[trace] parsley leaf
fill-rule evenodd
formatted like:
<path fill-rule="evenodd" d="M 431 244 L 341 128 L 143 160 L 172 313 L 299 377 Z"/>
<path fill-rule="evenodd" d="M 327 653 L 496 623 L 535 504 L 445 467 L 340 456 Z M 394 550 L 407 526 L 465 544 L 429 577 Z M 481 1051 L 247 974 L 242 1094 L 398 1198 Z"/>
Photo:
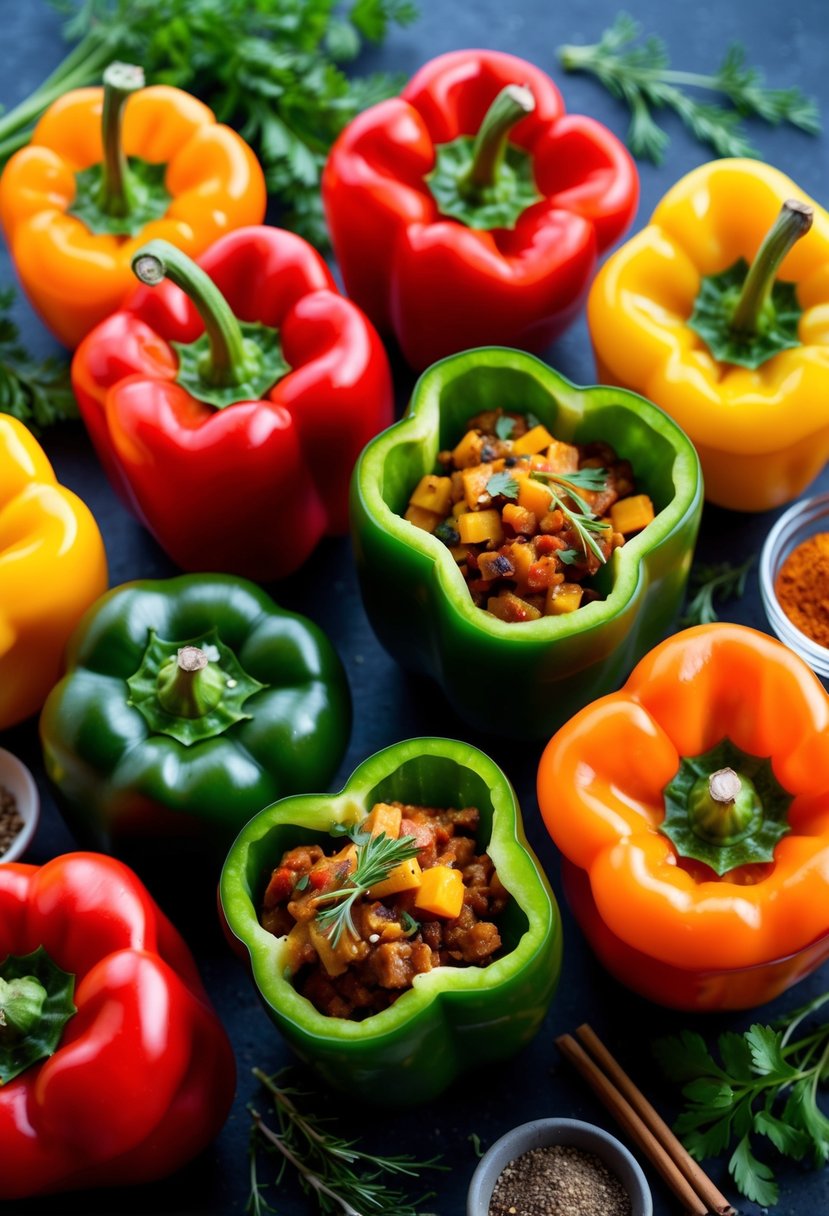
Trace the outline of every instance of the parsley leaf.
<path fill-rule="evenodd" d="M 488 480 L 486 486 L 486 492 L 494 498 L 499 496 L 514 500 L 518 497 L 519 489 L 519 483 L 507 470 L 493 474 Z"/>
<path fill-rule="evenodd" d="M 495 423 L 495 434 L 502 440 L 507 440 L 511 439 L 515 429 L 515 420 L 506 416 L 500 416 Z"/>
<path fill-rule="evenodd" d="M 36 435 L 53 424 L 78 417 L 77 405 L 71 389 L 68 364 L 51 356 L 39 362 L 33 359 L 21 345 L 18 326 L 8 314 L 14 300 L 14 289 L 0 290 L 0 412 L 10 414 L 23 423 Z"/>

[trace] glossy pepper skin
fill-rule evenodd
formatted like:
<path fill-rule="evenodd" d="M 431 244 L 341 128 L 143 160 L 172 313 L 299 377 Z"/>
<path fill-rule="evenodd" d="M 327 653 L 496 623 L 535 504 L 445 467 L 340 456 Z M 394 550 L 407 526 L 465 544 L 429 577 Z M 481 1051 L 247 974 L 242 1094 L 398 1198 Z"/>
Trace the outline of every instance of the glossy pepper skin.
<path fill-rule="evenodd" d="M 0 731 L 38 711 L 60 674 L 65 644 L 83 613 L 107 587 L 107 563 L 102 538 L 90 511 L 71 491 L 58 484 L 53 470 L 39 444 L 23 424 L 9 415 L 0 414 Z"/>
<path fill-rule="evenodd" d="M 214 1138 L 228 1114 L 236 1082 L 232 1048 L 206 994 L 187 946 L 133 872 L 118 861 L 87 852 L 58 857 L 41 867 L 14 863 L 0 866 L 0 960 L 44 947 L 57 965 L 76 976 L 74 1000 L 78 1012 L 67 1023 L 55 1054 L 0 1087 L 0 1198 L 7 1201 L 42 1193 L 95 1186 L 126 1185 L 162 1178 L 188 1162 Z"/>
<path fill-rule="evenodd" d="M 505 775 L 488 757 L 465 743 L 447 739 L 419 738 L 392 745 L 361 764 L 339 794 L 295 796 L 265 809 L 245 827 L 229 852 L 220 881 L 220 906 L 230 934 L 247 951 L 254 980 L 266 1009 L 296 1052 L 331 1086 L 379 1105 L 406 1107 L 435 1098 L 462 1070 L 510 1057 L 537 1032 L 554 994 L 561 964 L 561 930 L 558 909 L 546 878 L 526 841 L 515 794 Z M 421 976 L 391 1007 L 360 1022 L 323 1015 L 284 978 L 286 940 L 263 931 L 257 917 L 271 871 L 286 849 L 311 840 L 332 851 L 328 834 L 334 825 L 359 823 L 379 799 L 442 807 L 475 805 L 482 815 L 479 843 L 488 853 L 512 898 L 499 923 L 505 949 L 488 967 L 439 968 Z"/>
<path fill-rule="evenodd" d="M 129 265 L 136 248 L 151 238 L 165 238 L 195 258 L 227 231 L 263 221 L 267 199 L 263 172 L 252 151 L 237 133 L 216 121 L 212 111 L 193 96 L 174 87 L 159 84 L 137 92 L 125 103 L 122 142 L 125 155 L 167 166 L 163 181 L 171 198 L 166 213 L 129 236 L 92 231 L 82 219 L 68 212 L 76 197 L 76 174 L 102 161 L 103 88 L 85 88 L 69 92 L 51 106 L 36 125 L 31 142 L 12 157 L 0 178 L 0 219 L 23 289 L 46 325 L 62 343 L 73 350 L 92 328 L 118 309 L 135 284 Z"/>
<path fill-rule="evenodd" d="M 649 224 L 608 260 L 593 284 L 588 305 L 588 319 L 600 378 L 645 394 L 665 409 L 685 429 L 700 453 L 708 500 L 733 510 L 758 511 L 774 508 L 798 496 L 823 467 L 829 455 L 829 330 L 826 318 L 829 301 L 829 214 L 815 203 L 812 228 L 785 257 L 778 278 L 794 283 L 802 313 L 798 325 L 799 346 L 782 351 L 754 370 L 718 361 L 688 324 L 703 276 L 719 274 L 741 257 L 750 263 L 785 199 L 792 197 L 811 202 L 795 184 L 776 169 L 753 160 L 725 159 L 701 166 L 679 181 L 659 203 Z"/>
<path fill-rule="evenodd" d="M 381 643 L 404 667 L 435 678 L 456 712 L 474 728 L 516 738 L 539 737 L 556 728 L 590 699 L 617 686 L 644 651 L 668 630 L 682 598 L 700 520 L 702 491 L 697 457 L 689 441 L 674 423 L 651 403 L 620 389 L 578 388 L 530 354 L 501 348 L 483 348 L 448 358 L 425 372 L 416 384 L 407 415 L 367 446 L 355 471 L 352 489 L 352 536 L 366 613 Z M 441 541 L 402 518 L 411 493 L 422 476 L 433 471 L 438 452 L 459 442 L 472 415 L 496 407 L 535 414 L 555 437 L 572 443 L 604 439 L 632 464 L 637 487 L 651 495 L 657 514 L 653 523 L 615 552 L 597 585 L 608 597 L 565 615 L 517 624 L 503 622 L 475 606 L 450 551 Z M 483 689 L 509 689 L 508 706 L 500 695 L 483 695 Z M 397 589 L 391 609 L 389 588 Z"/>
<path fill-rule="evenodd" d="M 384 334 L 392 331 L 411 365 L 421 370 L 437 359 L 465 348 L 496 342 L 541 352 L 573 319 L 582 304 L 599 256 L 630 226 L 638 199 L 638 178 L 632 159 L 619 141 L 595 119 L 567 113 L 551 78 L 524 60 L 496 51 L 464 50 L 442 55 L 421 67 L 398 98 L 382 102 L 355 118 L 333 146 L 323 177 L 323 199 L 334 246 L 348 292 Z M 505 85 L 529 85 L 536 109 L 512 130 L 510 142 L 530 152 L 539 200 L 523 211 L 514 226 L 477 230 L 440 213 L 426 179 L 435 166 L 436 147 L 477 131 L 491 102 Z"/>
<path fill-rule="evenodd" d="M 224 850 L 250 816 L 277 797 L 307 789 L 334 773 L 347 744 L 350 727 L 350 700 L 343 668 L 327 637 L 307 619 L 281 609 L 255 585 L 219 574 L 133 582 L 114 589 L 94 605 L 72 638 L 67 655 L 68 672 L 46 701 L 40 725 L 46 769 L 77 838 L 113 853 L 142 844 L 157 849 L 158 838 L 204 839 Z M 211 658 L 208 668 L 219 672 L 226 681 L 218 707 L 236 720 L 217 720 L 211 712 L 189 716 L 163 710 L 158 667 L 146 668 L 154 634 L 168 644 L 169 663 L 180 648 L 200 641 Z M 217 659 L 210 649 L 219 642 L 230 649 L 241 670 L 229 668 L 226 654 Z M 247 677 L 254 682 L 240 706 L 233 697 Z M 138 704 L 141 689 L 126 682 L 144 671 L 143 713 Z"/>
<path fill-rule="evenodd" d="M 770 1000 L 829 958 L 829 698 L 801 659 L 770 637 L 738 625 L 719 623 L 687 630 L 665 641 L 642 660 L 622 689 L 589 705 L 555 735 L 542 756 L 538 777 L 538 801 L 549 831 L 564 856 L 565 886 L 578 921 L 601 961 L 622 982 L 658 1003 L 693 1010 L 746 1008 Z M 769 757 L 775 777 L 793 798 L 787 816 L 790 831 L 775 845 L 772 862 L 735 868 L 719 878 L 706 865 L 679 859 L 676 848 L 659 829 L 665 817 L 665 790 L 683 758 L 701 755 L 726 737 L 752 756 Z"/>
<path fill-rule="evenodd" d="M 306 560 L 323 535 L 344 533 L 348 527 L 348 485 L 353 464 L 365 443 L 392 419 L 393 400 L 389 363 L 376 332 L 357 307 L 338 293 L 323 258 L 299 236 L 275 228 L 251 227 L 221 238 L 198 261 L 242 322 L 258 322 L 277 328 L 289 370 L 260 400 L 241 400 L 220 410 L 196 398 L 176 380 L 180 359 L 170 343 L 193 343 L 205 330 L 198 311 L 181 289 L 168 281 L 154 288 L 139 286 L 123 308 L 98 326 L 79 347 L 72 364 L 72 382 L 85 423 L 112 483 L 177 565 L 187 570 L 218 569 L 265 581 L 289 574 Z"/>

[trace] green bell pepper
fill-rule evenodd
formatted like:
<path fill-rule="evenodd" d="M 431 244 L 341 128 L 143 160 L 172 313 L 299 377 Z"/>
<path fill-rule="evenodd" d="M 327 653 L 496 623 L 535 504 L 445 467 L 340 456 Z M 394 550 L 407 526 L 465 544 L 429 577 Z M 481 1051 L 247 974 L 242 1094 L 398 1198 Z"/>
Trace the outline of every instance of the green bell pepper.
<path fill-rule="evenodd" d="M 585 704 L 617 687 L 633 666 L 669 629 L 683 597 L 702 510 L 703 492 L 698 455 L 681 429 L 655 405 L 636 394 L 612 387 L 579 388 L 531 355 L 506 348 L 488 347 L 467 351 L 435 363 L 418 380 L 406 416 L 366 445 L 354 471 L 351 499 L 352 536 L 365 610 L 382 646 L 404 667 L 435 679 L 459 716 L 477 729 L 515 737 L 547 737 Z M 475 606 L 449 549 L 440 540 L 402 518 L 412 492 L 422 475 L 434 471 L 438 452 L 458 443 L 471 416 L 493 408 L 534 413 L 558 439 L 577 444 L 604 439 L 632 464 L 638 490 L 651 495 L 657 518 L 614 553 L 592 582 L 604 598 L 568 614 L 518 624 L 504 622 Z"/>
<path fill-rule="evenodd" d="M 189 575 L 165 580 L 132 582 L 111 590 L 92 606 L 69 642 L 66 677 L 52 690 L 39 723 L 47 773 L 56 787 L 59 803 L 78 839 L 94 848 L 117 853 L 158 837 L 204 838 L 223 852 L 252 815 L 277 797 L 311 788 L 334 774 L 348 743 L 351 714 L 347 682 L 339 658 L 325 635 L 305 618 L 283 610 L 255 584 L 226 575 Z"/>
<path fill-rule="evenodd" d="M 332 1086 L 380 1105 L 407 1106 L 434 1098 L 464 1069 L 509 1057 L 536 1034 L 554 994 L 561 966 L 561 932 L 559 912 L 548 883 L 525 838 L 515 793 L 502 771 L 487 756 L 463 742 L 422 737 L 396 744 L 363 761 L 339 794 L 291 797 L 261 811 L 243 830 L 230 850 L 220 881 L 220 905 L 229 931 L 248 951 L 254 981 L 269 1013 L 297 1053 Z M 482 814 L 478 845 L 485 848 L 511 898 L 498 923 L 506 953 L 486 967 L 441 967 L 416 977 L 413 988 L 402 994 L 392 1006 L 360 1022 L 324 1016 L 286 978 L 286 938 L 274 936 L 259 925 L 258 913 L 270 874 L 285 850 L 303 843 L 317 843 L 331 852 L 330 828 L 360 823 L 376 801 L 392 801 L 441 807 L 475 805 Z"/>

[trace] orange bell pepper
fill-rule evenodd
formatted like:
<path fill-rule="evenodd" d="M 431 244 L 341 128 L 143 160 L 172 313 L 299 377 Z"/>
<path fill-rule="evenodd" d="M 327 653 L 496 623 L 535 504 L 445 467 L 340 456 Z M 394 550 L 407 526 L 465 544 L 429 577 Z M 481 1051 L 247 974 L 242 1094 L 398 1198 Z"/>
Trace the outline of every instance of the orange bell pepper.
<path fill-rule="evenodd" d="M 100 532 L 88 508 L 71 492 L 58 484 L 45 454 L 24 425 L 8 415 L 0 414 L 0 731 L 36 712 L 59 677 L 65 644 L 85 609 L 107 589 L 107 564 Z"/>
<path fill-rule="evenodd" d="M 48 109 L 36 126 L 30 144 L 12 156 L 0 178 L 0 219 L 24 290 L 44 322 L 61 342 L 73 349 L 92 328 L 116 310 L 135 285 L 130 263 L 137 249 L 152 238 L 164 238 L 195 258 L 223 234 L 243 226 L 261 223 L 267 205 L 263 171 L 248 145 L 228 127 L 217 123 L 212 111 L 191 95 L 170 86 L 141 87 L 144 74 L 128 65 L 114 64 L 107 69 L 104 88 L 85 88 L 68 92 Z"/>
<path fill-rule="evenodd" d="M 744 1008 L 771 999 L 829 957 L 829 698 L 805 663 L 774 639 L 741 626 L 721 623 L 686 630 L 658 646 L 641 661 L 623 688 L 583 709 L 552 738 L 541 759 L 537 796 L 547 827 L 564 856 L 565 885 L 579 923 L 602 962 L 621 981 L 659 1003 L 690 1009 Z"/>
<path fill-rule="evenodd" d="M 660 405 L 686 432 L 700 454 L 707 500 L 734 510 L 762 512 L 797 497 L 829 459 L 829 214 L 776 169 L 755 160 L 724 159 L 699 166 L 672 187 L 658 205 L 648 225 L 610 257 L 595 280 L 588 300 L 588 321 L 601 381 L 635 390 Z"/>

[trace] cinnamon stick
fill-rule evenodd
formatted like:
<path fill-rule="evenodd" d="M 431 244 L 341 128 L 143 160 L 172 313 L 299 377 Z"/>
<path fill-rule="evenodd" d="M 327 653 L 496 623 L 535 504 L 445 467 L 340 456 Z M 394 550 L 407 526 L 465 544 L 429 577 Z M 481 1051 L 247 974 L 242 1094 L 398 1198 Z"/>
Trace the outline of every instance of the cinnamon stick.
<path fill-rule="evenodd" d="M 601 1041 L 588 1024 L 582 1024 L 576 1031 L 576 1035 L 641 1118 L 675 1163 L 696 1192 L 717 1216 L 736 1216 L 735 1210 L 696 1161 L 691 1156 L 666 1123 Z"/>
<path fill-rule="evenodd" d="M 556 1039 L 556 1044 L 564 1056 L 572 1063 L 627 1134 L 640 1148 L 683 1206 L 688 1216 L 707 1216 L 708 1207 L 697 1194 L 663 1146 L 644 1123 L 629 1102 L 571 1035 L 566 1034 Z"/>

